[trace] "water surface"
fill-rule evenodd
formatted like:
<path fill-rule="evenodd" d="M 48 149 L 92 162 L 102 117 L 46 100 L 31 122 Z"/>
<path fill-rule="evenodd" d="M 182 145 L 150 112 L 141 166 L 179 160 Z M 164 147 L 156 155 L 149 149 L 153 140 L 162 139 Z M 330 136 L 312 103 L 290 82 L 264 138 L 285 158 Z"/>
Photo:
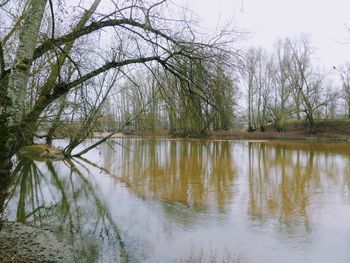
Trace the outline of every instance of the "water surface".
<path fill-rule="evenodd" d="M 213 258 L 220 262 L 296 262 L 350 262 L 350 144 L 307 142 L 269 142 L 130 139 L 124 137 L 89 153 L 82 159 L 54 162 L 40 162 L 27 159 L 18 159 L 11 188 L 11 197 L 6 206 L 6 218 L 51 229 L 70 242 L 75 249 L 78 262 L 187 262 L 193 260 L 197 262 L 208 262 Z M 59 146 L 64 141 L 55 141 Z"/>

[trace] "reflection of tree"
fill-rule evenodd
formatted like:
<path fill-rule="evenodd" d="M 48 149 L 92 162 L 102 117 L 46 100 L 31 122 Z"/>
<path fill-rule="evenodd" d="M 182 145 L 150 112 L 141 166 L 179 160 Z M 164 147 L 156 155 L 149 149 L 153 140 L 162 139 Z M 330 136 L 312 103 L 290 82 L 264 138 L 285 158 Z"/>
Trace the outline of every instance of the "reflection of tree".
<path fill-rule="evenodd" d="M 232 199 L 233 195 L 232 190 L 232 182 L 235 172 L 232 165 L 232 161 L 230 144 L 227 142 L 222 142 L 218 143 L 215 143 L 212 145 L 213 149 L 210 156 L 211 161 L 213 164 L 213 174 L 215 175 L 210 178 L 215 189 L 215 193 L 217 193 L 216 197 L 219 208 L 224 208 L 225 204 Z"/>
<path fill-rule="evenodd" d="M 310 210 L 309 205 L 314 196 L 312 196 L 316 189 L 322 190 L 328 183 L 333 182 L 337 185 L 345 185 L 348 179 L 340 177 L 347 170 L 350 165 L 349 159 L 350 151 L 347 145 L 341 144 L 302 142 L 276 142 L 256 143 L 252 142 L 248 144 L 249 166 L 249 214 L 253 219 L 264 218 L 278 218 L 283 225 L 288 227 L 293 220 L 302 219 L 306 230 L 310 231 Z M 345 158 L 338 158 L 341 156 L 345 156 Z"/>
<path fill-rule="evenodd" d="M 121 261 L 128 261 L 128 256 L 118 227 L 112 218 L 107 207 L 103 203 L 96 193 L 95 186 L 89 177 L 90 173 L 89 168 L 86 163 L 75 160 L 54 163 L 50 161 L 43 163 L 38 163 L 26 158 L 20 158 L 16 167 L 13 173 L 13 184 L 9 187 L 12 194 L 7 206 L 10 213 L 16 211 L 16 220 L 20 222 L 35 225 L 39 227 L 47 227 L 54 230 L 57 234 L 68 240 L 74 250 L 78 260 L 84 258 L 85 262 L 95 262 L 103 256 L 107 246 L 112 246 L 118 244 L 119 250 L 119 254 L 114 255 L 115 261 L 120 257 Z M 110 247 L 109 249 L 116 251 L 116 248 Z M 103 246 L 99 247 L 102 242 Z"/>
<path fill-rule="evenodd" d="M 311 174 L 317 175 L 317 171 L 313 169 L 313 152 L 309 153 L 307 165 L 303 167 L 300 163 L 300 152 L 296 152 L 287 151 L 283 145 L 279 145 L 274 147 L 268 147 L 268 145 L 259 143 L 249 143 L 249 179 L 250 203 L 249 212 L 252 217 L 267 217 L 272 214 L 275 217 L 279 217 L 282 222 L 287 223 L 290 218 L 295 215 L 302 216 L 306 224 L 308 224 L 307 206 L 309 198 L 307 188 L 311 178 Z"/>
<path fill-rule="evenodd" d="M 142 196 L 153 197 L 166 201 L 173 201 L 194 207 L 205 206 L 213 206 L 223 211 L 226 204 L 233 198 L 233 184 L 235 176 L 235 170 L 233 166 L 232 149 L 229 142 L 218 142 L 204 143 L 199 141 L 143 140 L 123 140 L 124 145 L 133 151 L 124 150 L 122 154 L 114 159 L 121 160 L 118 168 L 111 168 L 130 188 Z"/>

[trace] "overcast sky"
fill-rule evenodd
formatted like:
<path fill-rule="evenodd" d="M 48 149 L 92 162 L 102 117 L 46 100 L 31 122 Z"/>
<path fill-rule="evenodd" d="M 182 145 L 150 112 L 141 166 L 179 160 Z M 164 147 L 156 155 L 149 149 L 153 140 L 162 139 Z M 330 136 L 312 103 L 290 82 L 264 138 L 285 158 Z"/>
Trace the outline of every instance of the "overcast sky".
<path fill-rule="evenodd" d="M 271 50 L 274 41 L 279 37 L 293 37 L 303 32 L 310 33 L 313 45 L 317 50 L 314 56 L 320 65 L 324 65 L 325 69 L 329 69 L 334 65 L 350 61 L 350 33 L 346 28 L 350 28 L 350 0 L 178 0 L 182 5 L 186 6 L 197 14 L 202 26 L 209 28 L 215 28 L 218 23 L 224 24 L 226 22 L 232 20 L 237 27 L 252 33 L 249 39 L 249 43 L 267 48 Z M 348 41 L 348 44 L 341 43 Z"/>

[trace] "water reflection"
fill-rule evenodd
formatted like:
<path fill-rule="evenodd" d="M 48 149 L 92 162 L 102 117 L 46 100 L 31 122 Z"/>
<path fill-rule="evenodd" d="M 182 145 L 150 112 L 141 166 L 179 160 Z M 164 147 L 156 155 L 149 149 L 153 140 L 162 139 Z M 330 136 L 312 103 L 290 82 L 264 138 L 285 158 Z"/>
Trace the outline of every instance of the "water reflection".
<path fill-rule="evenodd" d="M 336 207 L 336 203 L 331 199 L 335 196 L 349 193 L 349 184 L 350 150 L 347 144 L 303 142 L 270 142 L 260 143 L 250 142 L 248 146 L 249 168 L 249 202 L 248 213 L 252 223 L 259 222 L 261 228 L 273 223 L 275 230 L 282 242 L 286 242 L 292 247 L 300 248 L 302 243 L 302 250 L 313 248 L 320 232 L 324 231 L 318 219 L 321 215 L 325 206 L 329 209 L 327 202 L 331 202 L 331 206 Z"/>
<path fill-rule="evenodd" d="M 143 197 L 150 197 L 172 202 L 178 202 L 191 207 L 204 209 L 209 207 L 217 209 L 223 213 L 234 197 L 234 181 L 236 176 L 236 172 L 233 164 L 232 149 L 232 144 L 226 141 L 220 142 L 185 141 L 165 140 L 125 140 L 123 143 L 124 149 L 119 152 L 111 153 L 108 147 L 104 149 L 105 163 L 105 167 L 110 170 L 139 195 Z M 117 164 L 114 160 L 118 160 Z M 112 158 L 110 156 L 114 154 Z"/>
<path fill-rule="evenodd" d="M 302 218 L 307 226 L 309 219 L 310 202 L 319 195 L 323 193 L 330 186 L 340 187 L 339 194 L 344 192 L 341 186 L 346 186 L 349 190 L 350 147 L 346 144 L 302 142 L 274 142 L 256 143 L 252 142 L 248 144 L 249 170 L 249 191 L 250 195 L 249 212 L 252 217 L 265 215 L 276 216 L 283 222 L 293 217 Z"/>
<path fill-rule="evenodd" d="M 310 252 L 317 249 L 317 243 L 328 244 L 328 240 L 319 241 L 320 235 L 333 236 L 329 229 L 329 218 L 324 222 L 318 219 L 329 216 L 324 214 L 329 209 L 339 212 L 338 208 L 345 204 L 349 207 L 350 149 L 347 144 L 308 142 L 243 142 L 215 141 L 210 142 L 142 139 L 128 140 L 119 140 L 127 149 L 114 152 L 106 147 L 101 151 L 104 158 L 104 166 L 125 183 L 139 197 L 162 202 L 164 215 L 183 225 L 190 226 L 187 230 L 192 231 L 202 225 L 205 230 L 212 218 L 203 216 L 203 214 L 215 215 L 213 226 L 222 229 L 215 234 L 220 242 L 231 248 L 232 237 L 225 236 L 224 231 L 243 239 L 251 238 L 248 251 L 254 247 L 262 245 L 257 240 L 276 249 L 268 253 L 262 250 L 260 257 L 269 260 L 276 258 L 281 259 L 289 254 L 294 254 L 290 261 L 298 261 L 307 256 L 313 260 L 318 259 L 322 261 L 322 253 Z M 232 226 L 241 220 L 242 224 L 239 229 L 233 230 Z M 341 261 L 348 255 L 343 253 L 337 258 Z M 259 252 L 256 258 L 251 258 L 252 262 L 259 262 Z M 342 218 L 350 217 L 347 212 Z M 217 213 L 224 214 L 224 220 Z M 236 231 L 244 231 L 239 236 Z M 186 207 L 192 208 L 190 212 Z"/>
<path fill-rule="evenodd" d="M 250 201 L 249 212 L 252 217 L 265 214 L 277 215 L 283 221 L 296 214 L 308 221 L 307 208 L 309 201 L 309 188 L 311 182 L 314 187 L 319 187 L 319 172 L 317 168 L 314 164 L 314 155 L 312 151 L 302 156 L 299 151 L 296 152 L 288 151 L 284 145 L 279 145 L 272 148 L 265 144 L 257 144 L 249 143 L 249 183 Z"/>
<path fill-rule="evenodd" d="M 350 148 L 348 144 L 305 142 L 243 142 L 219 141 L 131 139 L 115 139 L 115 144 L 106 145 L 87 155 L 85 159 L 56 162 L 36 162 L 26 159 L 19 159 L 13 175 L 13 182 L 7 190 L 11 195 L 6 204 L 7 218 L 52 229 L 61 236 L 70 241 L 76 252 L 78 263 L 81 258 L 90 262 L 173 262 L 186 261 L 186 255 L 194 256 L 210 251 L 218 262 L 225 258 L 225 250 L 231 255 L 238 255 L 239 262 L 349 262 L 350 240 Z M 201 262 L 211 262 L 205 258 Z"/>
<path fill-rule="evenodd" d="M 73 249 L 77 262 L 98 262 L 104 262 L 105 258 L 119 262 L 128 261 L 128 255 L 118 227 L 112 218 L 108 209 L 97 194 L 98 188 L 95 182 L 88 163 L 77 160 L 70 160 L 59 162 L 46 161 L 42 163 L 26 158 L 19 158 L 13 173 L 13 183 L 8 190 L 11 194 L 6 208 L 8 217 L 22 223 L 50 229 L 69 242 Z M 114 254 L 108 254 L 114 249 Z"/>

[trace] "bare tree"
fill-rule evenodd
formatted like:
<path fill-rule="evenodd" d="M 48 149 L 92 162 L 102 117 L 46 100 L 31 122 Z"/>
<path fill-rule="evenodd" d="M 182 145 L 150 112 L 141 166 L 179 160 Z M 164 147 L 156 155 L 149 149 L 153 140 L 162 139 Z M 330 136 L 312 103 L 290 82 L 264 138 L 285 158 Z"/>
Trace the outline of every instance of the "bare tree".
<path fill-rule="evenodd" d="M 289 69 L 292 79 L 292 85 L 296 101 L 296 105 L 298 105 L 297 99 L 301 98 L 303 108 L 309 128 L 310 133 L 316 133 L 316 124 L 315 113 L 320 107 L 326 105 L 322 99 L 322 93 L 324 86 L 324 76 L 313 71 L 311 60 L 311 56 L 313 51 L 311 45 L 310 39 L 307 35 L 302 35 L 298 38 L 294 39 L 294 41 L 288 40 L 292 55 L 292 63 L 289 64 Z"/>
<path fill-rule="evenodd" d="M 335 70 L 339 73 L 341 81 L 342 89 L 342 95 L 344 96 L 341 96 L 345 102 L 346 108 L 346 114 L 349 119 L 350 117 L 350 63 L 346 63 L 346 64 L 340 66 L 339 69 L 338 69 L 334 67 Z"/>
<path fill-rule="evenodd" d="M 326 88 L 325 101 L 325 110 L 324 114 L 326 119 L 334 119 L 337 117 L 339 106 L 339 100 L 341 99 L 341 95 L 339 94 L 338 90 L 334 89 L 334 87 L 331 82 L 330 84 L 329 82 L 327 89 Z"/>
<path fill-rule="evenodd" d="M 256 130 L 256 128 L 254 118 L 254 100 L 255 96 L 254 95 L 254 83 L 256 76 L 257 67 L 258 59 L 256 53 L 257 55 L 257 50 L 253 48 L 252 48 L 248 50 L 245 61 L 244 66 L 242 70 L 242 74 L 245 84 L 247 91 L 248 117 L 248 132 L 252 132 Z"/>
<path fill-rule="evenodd" d="M 267 52 L 261 48 L 250 48 L 247 53 L 242 74 L 244 83 L 246 90 L 248 109 L 248 131 L 250 132 L 254 131 L 258 128 L 264 133 L 270 114 L 268 110 L 268 102 L 270 95 L 272 86 L 273 76 L 272 60 Z"/>
<path fill-rule="evenodd" d="M 266 51 L 261 48 L 257 50 L 257 70 L 255 78 L 254 89 L 254 93 L 257 98 L 256 112 L 256 116 L 257 124 L 262 132 L 265 131 L 268 120 L 268 100 L 272 85 L 273 77 L 272 61 Z"/>
<path fill-rule="evenodd" d="M 277 131 L 281 132 L 285 130 L 286 120 L 290 117 L 292 112 L 294 108 L 292 101 L 291 96 L 293 92 L 291 85 L 291 79 L 289 71 L 289 64 L 291 61 L 291 52 L 287 41 L 281 40 L 277 40 L 274 45 L 273 63 L 272 65 L 273 69 L 271 69 L 273 76 L 273 80 L 271 93 L 271 99 L 272 98 L 269 102 L 268 107 L 272 118 L 275 124 Z"/>
<path fill-rule="evenodd" d="M 96 76 L 109 71 L 125 69 L 139 65 L 149 66 L 157 63 L 164 69 L 183 81 L 190 82 L 190 77 L 181 70 L 181 62 L 185 61 L 188 65 L 202 61 L 209 63 L 216 63 L 212 60 L 216 53 L 227 53 L 229 43 L 226 37 L 229 32 L 226 29 L 210 40 L 198 39 L 190 21 L 185 18 L 177 19 L 170 19 L 166 16 L 171 14 L 174 7 L 164 1 L 110 1 L 108 10 L 104 8 L 99 8 L 100 0 L 89 4 L 78 1 L 73 12 L 76 19 L 72 28 L 58 22 L 69 18 L 59 11 L 72 6 L 72 2 L 39 0 L 26 1 L 19 13 L 19 22 L 13 20 L 12 27 L 7 30 L 1 30 L 0 66 L 0 162 L 3 167 L 10 167 L 9 159 L 21 146 L 32 143 L 41 116 L 57 99 L 83 87 L 90 88 Z M 24 107 L 31 78 L 41 75 L 38 92 L 29 111 Z M 67 60 L 77 66 L 77 74 L 71 79 L 65 80 L 63 73 Z M 95 40 L 99 38 L 101 42 L 95 41 L 90 43 L 97 52 L 79 53 L 79 41 L 88 42 L 91 37 Z M 46 71 L 34 71 L 37 61 L 49 61 Z M 13 49 L 9 49 L 10 42 L 16 46 L 16 53 L 11 53 Z M 81 63 L 74 63 L 77 56 L 81 59 Z"/>

